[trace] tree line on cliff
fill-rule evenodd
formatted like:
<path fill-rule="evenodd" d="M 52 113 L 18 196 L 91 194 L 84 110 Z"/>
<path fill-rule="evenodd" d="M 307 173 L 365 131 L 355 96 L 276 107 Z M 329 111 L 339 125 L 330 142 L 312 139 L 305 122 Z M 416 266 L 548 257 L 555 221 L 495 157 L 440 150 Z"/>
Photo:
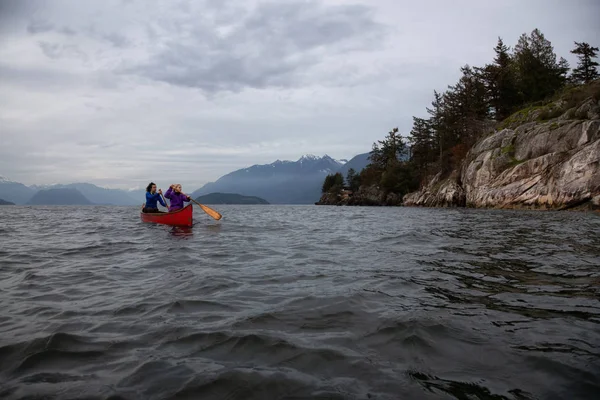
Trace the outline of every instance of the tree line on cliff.
<path fill-rule="evenodd" d="M 326 177 L 322 189 L 323 193 L 339 192 L 345 186 L 355 191 L 362 185 L 377 185 L 383 193 L 395 193 L 401 196 L 419 188 L 434 174 L 446 175 L 460 166 L 470 147 L 490 128 L 522 108 L 542 104 L 566 87 L 586 84 L 599 78 L 598 64 L 595 60 L 599 49 L 584 42 L 576 42 L 572 53 L 578 57 L 577 66 L 569 74 L 570 66 L 564 58 L 558 58 L 551 43 L 540 30 L 536 29 L 529 34 L 522 34 L 513 49 L 505 45 L 500 37 L 494 50 L 495 56 L 491 63 L 479 67 L 466 65 L 460 68 L 462 74 L 458 82 L 450 86 L 443 92 L 434 91 L 432 104 L 426 108 L 427 117 L 413 117 L 413 127 L 406 138 L 399 133 L 398 128 L 392 129 L 385 138 L 374 143 L 370 156 L 370 163 L 361 173 L 351 170 L 345 178 L 340 173 Z"/>

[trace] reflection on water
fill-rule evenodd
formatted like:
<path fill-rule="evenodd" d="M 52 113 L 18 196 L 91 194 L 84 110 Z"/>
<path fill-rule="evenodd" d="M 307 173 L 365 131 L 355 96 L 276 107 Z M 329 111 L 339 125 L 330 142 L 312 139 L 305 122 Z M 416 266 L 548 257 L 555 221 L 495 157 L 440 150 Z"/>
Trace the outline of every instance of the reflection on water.
<path fill-rule="evenodd" d="M 0 208 L 0 376 L 0 398 L 17 399 L 139 399 L 306 399 L 596 399 L 600 388 L 600 218 L 595 214 L 435 209 L 318 207 L 311 206 L 222 206 L 223 220 L 217 222 L 202 214 L 196 215 L 193 229 L 140 223 L 137 207 L 22 207 Z"/>
<path fill-rule="evenodd" d="M 177 226 L 171 226 L 173 227 L 169 227 L 171 235 L 178 237 L 186 237 L 193 236 L 193 227 Z"/>
<path fill-rule="evenodd" d="M 201 225 L 201 228 L 205 230 L 207 232 L 211 234 L 217 234 L 221 232 L 222 228 L 222 223 L 208 223 L 204 225 Z"/>

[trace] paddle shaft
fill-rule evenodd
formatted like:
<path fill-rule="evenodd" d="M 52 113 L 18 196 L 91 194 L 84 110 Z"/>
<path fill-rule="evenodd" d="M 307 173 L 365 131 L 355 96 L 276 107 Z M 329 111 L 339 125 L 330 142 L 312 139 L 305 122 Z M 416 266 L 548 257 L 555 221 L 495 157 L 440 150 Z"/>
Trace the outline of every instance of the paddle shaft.
<path fill-rule="evenodd" d="M 209 207 L 199 203 L 190 196 L 185 195 L 189 197 L 191 201 L 198 205 L 204 212 L 216 220 L 220 220 L 222 217 L 222 215 Z"/>

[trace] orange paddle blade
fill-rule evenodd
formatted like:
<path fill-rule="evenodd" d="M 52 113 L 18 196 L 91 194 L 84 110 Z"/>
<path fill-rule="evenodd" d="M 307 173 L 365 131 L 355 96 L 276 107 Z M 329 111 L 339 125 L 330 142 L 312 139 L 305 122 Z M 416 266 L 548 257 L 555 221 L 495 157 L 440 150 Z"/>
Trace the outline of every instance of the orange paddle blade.
<path fill-rule="evenodd" d="M 194 202 L 200 207 L 201 207 L 204 212 L 216 220 L 220 220 L 222 217 L 222 215 L 218 212 L 214 210 L 209 207 L 199 203 L 198 204 L 195 200 Z"/>

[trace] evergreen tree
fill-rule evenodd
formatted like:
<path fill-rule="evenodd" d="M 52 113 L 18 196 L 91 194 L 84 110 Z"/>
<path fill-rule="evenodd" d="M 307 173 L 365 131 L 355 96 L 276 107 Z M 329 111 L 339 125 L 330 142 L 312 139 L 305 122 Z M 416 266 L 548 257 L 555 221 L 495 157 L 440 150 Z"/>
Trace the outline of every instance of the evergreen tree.
<path fill-rule="evenodd" d="M 432 125 L 430 120 L 421 118 L 413 117 L 413 126 L 408 139 L 411 145 L 411 161 L 415 167 L 419 179 L 425 178 L 429 175 L 430 166 L 436 159 L 436 150 L 437 146 Z"/>
<path fill-rule="evenodd" d="M 322 186 L 322 193 L 326 193 L 333 185 L 333 175 L 327 175 L 325 178 L 325 179 Z"/>
<path fill-rule="evenodd" d="M 344 179 L 341 173 L 340 174 L 339 172 L 334 175 L 334 186 L 336 186 L 340 188 L 340 189 L 343 188 L 344 183 Z"/>
<path fill-rule="evenodd" d="M 584 42 L 580 43 L 575 41 L 575 49 L 571 50 L 571 54 L 576 54 L 578 58 L 578 62 L 577 66 L 572 73 L 571 78 L 574 83 L 588 83 L 600 77 L 597 68 L 599 64 L 591 59 L 598 57 L 597 56 L 598 48 L 590 46 L 588 43 Z"/>
<path fill-rule="evenodd" d="M 339 173 L 331 174 L 327 175 L 323 183 L 322 188 L 322 193 L 328 193 L 339 194 L 343 188 L 344 179 L 341 173 L 337 172 Z"/>
<path fill-rule="evenodd" d="M 509 52 L 510 48 L 505 45 L 501 37 L 499 37 L 497 44 L 494 50 L 496 54 L 494 61 L 495 65 L 501 70 L 509 68 L 511 63 L 511 60 Z"/>
<path fill-rule="evenodd" d="M 394 164 L 398 162 L 398 158 L 404 154 L 405 149 L 405 144 L 399 132 L 398 128 L 393 128 L 384 139 L 374 143 L 369 158 L 374 167 L 382 170 L 391 164 Z"/>
<path fill-rule="evenodd" d="M 570 65 L 566 59 L 562 57 L 561 57 L 559 62 L 558 73 L 560 74 L 560 78 L 563 85 L 568 82 L 568 74 L 570 70 Z"/>
<path fill-rule="evenodd" d="M 528 37 L 526 34 L 521 35 L 515 48 L 514 56 L 518 72 L 519 86 L 523 101 L 526 103 L 540 101 L 552 95 L 565 84 L 568 70 L 568 63 L 563 58 L 557 63 L 557 58 L 550 41 L 536 28 Z"/>
<path fill-rule="evenodd" d="M 355 178 L 356 174 L 354 169 L 352 168 L 351 168 L 347 171 L 346 182 L 346 186 L 350 186 L 353 179 Z"/>
<path fill-rule="evenodd" d="M 387 168 L 381 176 L 380 185 L 387 193 L 392 192 L 401 196 L 419 188 L 419 183 L 417 178 L 410 163 L 398 163 Z"/>
<path fill-rule="evenodd" d="M 360 185 L 360 176 L 356 174 L 355 170 L 352 168 L 350 168 L 347 173 L 346 181 L 346 185 L 350 188 L 350 190 L 354 191 L 358 190 L 358 189 Z"/>
<path fill-rule="evenodd" d="M 431 108 L 426 109 L 431 116 L 430 120 L 430 125 L 434 133 L 434 137 L 437 144 L 437 151 L 439 151 L 439 160 L 440 169 L 443 169 L 444 161 L 444 156 L 443 158 L 444 151 L 447 147 L 444 146 L 444 141 L 448 135 L 445 132 L 446 123 L 445 125 L 444 110 L 445 104 L 443 95 L 436 91 L 434 91 L 434 99 L 431 104 Z"/>
<path fill-rule="evenodd" d="M 448 173 L 454 168 L 459 168 L 470 147 L 485 133 L 485 128 L 490 117 L 501 121 L 526 104 L 546 100 L 565 85 L 569 66 L 565 59 L 557 57 L 551 44 L 538 29 L 528 34 L 523 34 L 512 52 L 499 37 L 495 49 L 495 56 L 492 63 L 480 68 L 467 65 L 461 68 L 461 76 L 457 83 L 450 86 L 443 92 L 434 91 L 434 98 L 427 110 L 428 118 L 413 117 L 413 125 L 408 139 L 411 151 L 409 162 L 399 161 L 406 150 L 406 144 L 396 128 L 390 131 L 384 139 L 374 143 L 369 158 L 371 163 L 357 175 L 355 171 L 350 170 L 346 178 L 348 186 L 355 190 L 361 185 L 376 185 L 387 193 L 403 194 L 415 189 L 435 172 Z M 576 48 L 571 52 L 579 56 L 579 63 L 571 78 L 578 82 L 588 82 L 598 78 L 597 63 L 593 60 L 599 50 L 584 43 L 576 43 Z M 341 176 L 329 175 L 323 185 L 323 190 L 332 193 L 342 186 Z"/>
<path fill-rule="evenodd" d="M 452 141 L 447 144 L 452 147 L 459 143 L 464 143 L 469 146 L 473 144 L 482 130 L 482 121 L 488 118 L 489 112 L 486 89 L 482 76 L 473 69 L 467 65 L 461 69 L 463 74 L 459 81 L 456 85 L 450 87 L 446 94 L 446 113 Z"/>
<path fill-rule="evenodd" d="M 493 64 L 486 65 L 480 72 L 486 87 L 489 105 L 496 120 L 502 120 L 509 116 L 520 102 L 515 67 L 509 52 L 510 48 L 506 46 L 501 38 L 498 38 L 498 42 L 494 50 L 496 54 Z"/>

